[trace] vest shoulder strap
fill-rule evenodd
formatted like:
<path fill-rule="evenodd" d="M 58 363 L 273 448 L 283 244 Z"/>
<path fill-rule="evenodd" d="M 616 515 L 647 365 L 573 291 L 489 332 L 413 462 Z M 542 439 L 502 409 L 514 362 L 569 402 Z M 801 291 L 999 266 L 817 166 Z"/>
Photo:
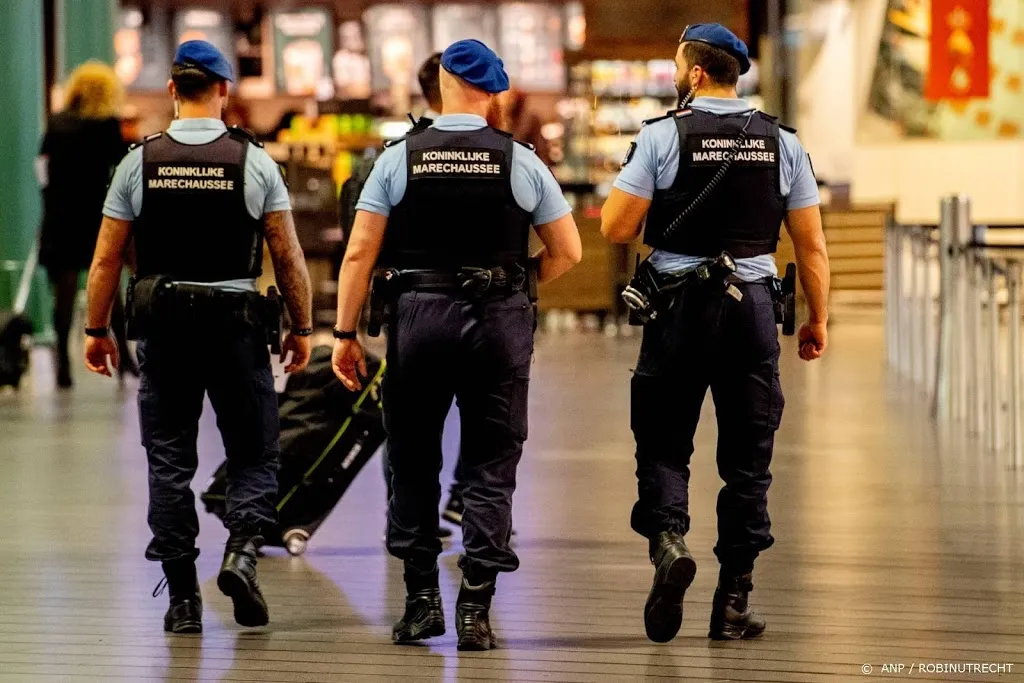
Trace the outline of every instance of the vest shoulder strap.
<path fill-rule="evenodd" d="M 260 148 L 264 148 L 264 143 L 258 140 L 253 132 L 242 127 L 236 126 L 232 126 L 227 128 L 230 135 L 235 138 L 249 142 Z"/>
<path fill-rule="evenodd" d="M 411 129 L 403 136 L 390 140 L 384 141 L 384 147 L 387 148 L 391 147 L 407 140 L 428 130 L 429 126 L 421 127 L 415 127 Z"/>
<path fill-rule="evenodd" d="M 779 122 L 777 117 L 768 114 L 764 112 L 758 111 L 759 116 L 764 120 L 772 124 L 778 125 L 779 129 L 785 130 L 796 135 L 797 130 L 794 128 Z"/>
<path fill-rule="evenodd" d="M 642 121 L 642 126 L 644 126 L 655 123 L 659 121 L 667 119 L 674 116 L 686 116 L 693 112 L 688 109 L 675 109 L 667 111 L 664 115 L 652 118 Z"/>
<path fill-rule="evenodd" d="M 133 150 L 137 148 L 142 147 L 145 151 L 145 146 L 149 143 L 159 140 L 164 136 L 164 132 L 157 132 L 144 137 L 141 142 L 134 143 L 129 146 L 129 151 Z"/>

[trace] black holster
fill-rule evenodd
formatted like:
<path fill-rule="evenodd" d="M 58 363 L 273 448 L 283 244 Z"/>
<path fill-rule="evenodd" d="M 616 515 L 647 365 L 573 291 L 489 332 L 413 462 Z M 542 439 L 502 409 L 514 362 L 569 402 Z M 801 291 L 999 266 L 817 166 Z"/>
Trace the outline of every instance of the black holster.
<path fill-rule="evenodd" d="M 773 278 L 771 287 L 776 324 L 781 325 L 783 336 L 791 336 L 795 334 L 796 312 L 796 265 L 790 262 L 786 267 L 786 271 L 784 279 Z"/>
<path fill-rule="evenodd" d="M 723 252 L 715 259 L 681 275 L 666 275 L 658 272 L 647 259 L 641 262 L 638 255 L 633 277 L 622 293 L 622 298 L 629 309 L 629 325 L 642 326 L 674 306 L 679 294 L 691 286 L 721 286 L 723 292 L 734 292 L 737 297 L 742 296 L 730 285 L 729 278 L 736 270 L 735 261 L 728 252 Z"/>
<path fill-rule="evenodd" d="M 281 324 L 283 309 L 282 303 L 276 287 L 270 286 L 266 296 L 262 300 L 262 324 L 265 328 L 271 352 L 276 355 L 281 354 Z"/>
<path fill-rule="evenodd" d="M 374 273 L 371 283 L 369 319 L 367 329 L 368 336 L 373 337 L 379 336 L 399 293 L 397 286 L 399 271 L 392 268 L 378 270 Z"/>
<path fill-rule="evenodd" d="M 165 319 L 168 312 L 168 299 L 174 285 L 168 277 L 159 275 L 152 275 L 139 278 L 132 277 L 128 286 L 126 298 L 126 338 L 130 340 L 142 339 L 152 334 L 158 321 Z"/>

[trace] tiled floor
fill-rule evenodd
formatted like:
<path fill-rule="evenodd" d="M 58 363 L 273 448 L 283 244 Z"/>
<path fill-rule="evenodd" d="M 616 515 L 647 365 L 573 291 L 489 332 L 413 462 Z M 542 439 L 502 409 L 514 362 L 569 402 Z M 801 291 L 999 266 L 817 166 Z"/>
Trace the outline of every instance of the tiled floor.
<path fill-rule="evenodd" d="M 628 417 L 628 379 L 638 342 L 580 333 L 540 337 L 533 377 L 530 435 L 516 499 L 516 542 L 523 568 L 501 580 L 493 614 L 503 648 L 490 653 L 458 654 L 452 632 L 425 647 L 393 647 L 388 636 L 402 605 L 401 568 L 382 548 L 384 489 L 376 459 L 360 477 L 302 559 L 274 552 L 261 563 L 262 581 L 273 612 L 271 626 L 249 633 L 234 625 L 228 604 L 212 584 L 225 532 L 205 514 L 200 567 L 207 612 L 203 637 L 167 637 L 162 631 L 163 600 L 149 597 L 161 571 L 142 557 L 146 542 L 146 467 L 137 432 L 134 389 L 78 373 L 79 385 L 71 394 L 53 394 L 48 373 L 40 369 L 20 395 L 0 395 L 0 504 L 4 517 L 0 563 L 0 680 L 227 680 L 250 681 L 422 680 L 611 681 L 659 679 L 766 681 L 848 680 L 889 677 L 882 665 L 906 665 L 896 679 L 1024 681 L 1024 474 L 1007 471 L 1004 459 L 930 422 L 923 404 L 883 370 L 880 326 L 869 321 L 836 324 L 829 358 L 815 366 L 798 362 L 791 339 L 783 341 L 786 414 L 778 437 L 770 504 L 777 543 L 758 563 L 753 600 L 769 621 L 769 632 L 760 641 L 719 645 L 705 639 L 714 581 L 715 431 L 711 401 L 698 435 L 692 482 L 693 529 L 688 539 L 700 566 L 687 600 L 683 631 L 670 645 L 653 645 L 644 638 L 641 612 L 652 577 L 645 544 L 627 525 L 635 489 Z M 222 457 L 212 419 L 203 418 L 199 489 Z M 930 672 L 921 663 L 1014 663 L 1013 671 L 1002 675 Z M 443 592 L 452 619 L 459 536 L 442 561 Z"/>

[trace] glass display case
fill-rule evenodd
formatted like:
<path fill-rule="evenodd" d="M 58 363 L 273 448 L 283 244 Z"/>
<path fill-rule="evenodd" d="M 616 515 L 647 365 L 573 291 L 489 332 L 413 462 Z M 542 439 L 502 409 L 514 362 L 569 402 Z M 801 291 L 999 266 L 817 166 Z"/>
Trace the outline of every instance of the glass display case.
<path fill-rule="evenodd" d="M 563 8 L 553 5 L 533 3 L 504 3 L 498 7 L 499 39 L 499 50 L 513 84 L 522 90 L 534 92 L 564 92 L 566 85 L 566 75 L 564 57 Z"/>
<path fill-rule="evenodd" d="M 330 62 L 333 51 L 333 18 L 327 10 L 309 7 L 294 10 L 274 12 L 271 17 L 273 32 L 273 45 L 275 84 L 277 91 L 288 95 L 315 96 L 319 99 L 326 99 L 334 95 L 334 86 L 330 70 Z"/>
<path fill-rule="evenodd" d="M 590 181 L 596 185 L 598 194 L 606 196 L 629 146 L 645 120 L 663 115 L 676 106 L 678 99 L 674 80 L 675 66 L 672 60 L 628 61 L 599 60 L 575 65 L 570 73 L 570 97 L 559 105 L 559 110 L 566 127 L 568 142 L 565 161 L 556 170 L 556 175 L 564 182 Z"/>
<path fill-rule="evenodd" d="M 453 4 L 436 4 L 432 10 L 432 43 L 434 52 L 440 52 L 456 41 L 466 39 L 477 39 L 494 49 L 498 47 L 497 9 L 491 5 Z"/>

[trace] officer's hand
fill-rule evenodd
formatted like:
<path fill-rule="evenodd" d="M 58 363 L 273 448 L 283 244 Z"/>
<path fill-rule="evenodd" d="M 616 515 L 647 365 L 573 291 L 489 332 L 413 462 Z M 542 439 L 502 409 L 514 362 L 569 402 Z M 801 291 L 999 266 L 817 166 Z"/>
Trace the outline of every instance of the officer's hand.
<path fill-rule="evenodd" d="M 312 346 L 311 339 L 309 336 L 297 336 L 288 334 L 282 344 L 280 359 L 282 363 L 285 362 L 289 352 L 291 352 L 291 360 L 285 368 L 285 373 L 292 373 L 299 372 L 306 368 L 310 359 Z"/>
<path fill-rule="evenodd" d="M 367 376 L 368 373 L 363 349 L 357 340 L 336 340 L 332 356 L 332 367 L 335 374 L 345 387 L 351 391 L 361 390 L 362 386 L 359 376 Z"/>
<path fill-rule="evenodd" d="M 107 376 L 111 376 L 111 367 L 117 370 L 119 363 L 118 348 L 115 341 L 109 337 L 101 338 L 86 336 L 85 343 L 85 361 L 88 371 Z M 110 360 L 110 367 L 108 367 L 108 355 Z"/>
<path fill-rule="evenodd" d="M 806 361 L 810 361 L 820 358 L 826 350 L 828 339 L 826 323 L 809 322 L 803 324 L 800 329 L 798 334 L 799 348 L 799 354 L 800 358 Z"/>

